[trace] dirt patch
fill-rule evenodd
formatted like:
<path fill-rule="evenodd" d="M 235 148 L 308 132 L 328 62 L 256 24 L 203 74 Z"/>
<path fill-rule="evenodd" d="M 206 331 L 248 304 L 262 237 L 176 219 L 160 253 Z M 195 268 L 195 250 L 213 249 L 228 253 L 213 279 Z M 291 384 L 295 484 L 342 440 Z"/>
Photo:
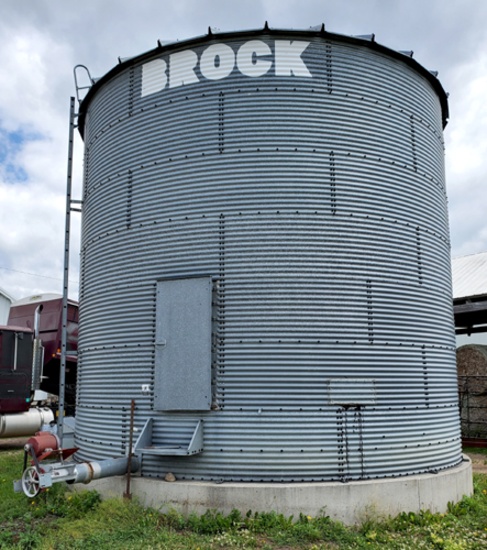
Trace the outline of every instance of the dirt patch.
<path fill-rule="evenodd" d="M 487 474 L 487 454 L 469 452 L 468 455 L 472 462 L 472 467 L 474 472 L 477 473 Z"/>

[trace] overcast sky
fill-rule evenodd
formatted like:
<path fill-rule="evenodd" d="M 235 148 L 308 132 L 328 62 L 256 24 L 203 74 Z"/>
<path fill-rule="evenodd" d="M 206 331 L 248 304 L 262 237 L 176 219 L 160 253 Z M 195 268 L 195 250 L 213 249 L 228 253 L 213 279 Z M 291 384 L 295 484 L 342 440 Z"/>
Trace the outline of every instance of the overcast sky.
<path fill-rule="evenodd" d="M 324 22 L 328 31 L 352 35 L 375 33 L 377 42 L 394 49 L 413 50 L 415 59 L 428 69 L 439 71 L 439 78 L 449 95 L 450 121 L 445 131 L 446 147 L 446 168 L 453 257 L 487 251 L 487 212 L 485 184 L 487 162 L 487 2 L 476 0 L 251 0 L 86 0 L 79 2 L 68 0 L 0 0 L 0 208 L 0 288 L 16 299 L 40 292 L 62 292 L 65 196 L 70 96 L 74 95 L 73 68 L 76 64 L 85 64 L 94 76 L 101 76 L 117 64 L 117 58 L 140 54 L 155 47 L 157 40 L 180 40 L 206 34 L 209 25 L 223 31 L 262 28 L 266 19 L 271 27 L 305 29 Z M 70 296 L 77 297 L 79 238 L 79 214 L 73 214 L 71 250 Z M 80 198 L 83 146 L 78 136 L 75 142 L 74 198 Z"/>

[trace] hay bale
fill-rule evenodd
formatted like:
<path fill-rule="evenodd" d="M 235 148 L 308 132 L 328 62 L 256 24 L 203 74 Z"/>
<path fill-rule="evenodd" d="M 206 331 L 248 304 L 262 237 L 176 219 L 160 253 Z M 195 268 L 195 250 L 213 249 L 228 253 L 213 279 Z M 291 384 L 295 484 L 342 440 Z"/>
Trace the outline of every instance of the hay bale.
<path fill-rule="evenodd" d="M 462 436 L 472 438 L 487 438 L 487 346 L 468 344 L 457 349 L 457 368 L 459 380 L 459 391 L 460 409 L 462 425 Z"/>

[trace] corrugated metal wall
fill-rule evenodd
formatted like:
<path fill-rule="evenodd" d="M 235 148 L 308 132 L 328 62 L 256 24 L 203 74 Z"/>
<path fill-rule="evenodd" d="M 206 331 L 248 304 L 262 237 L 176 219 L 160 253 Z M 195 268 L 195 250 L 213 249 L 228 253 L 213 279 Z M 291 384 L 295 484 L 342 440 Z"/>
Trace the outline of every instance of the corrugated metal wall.
<path fill-rule="evenodd" d="M 162 478 L 169 470 L 179 478 L 260 481 L 309 481 L 361 479 L 412 474 L 450 467 L 461 461 L 452 312 L 448 222 L 444 180 L 441 95 L 422 71 L 370 43 L 308 33 L 275 36 L 265 33 L 204 38 L 128 62 L 96 86 L 84 104 L 85 174 L 82 242 L 77 439 L 83 458 L 100 459 L 127 451 L 130 399 L 137 399 L 136 426 L 139 431 L 147 418 L 154 418 L 154 444 L 188 438 L 195 420 L 204 420 L 204 453 L 189 457 L 144 457 L 142 475 Z M 140 391 L 144 383 L 154 389 L 157 280 L 193 276 L 213 276 L 213 411 L 155 412 L 153 394 Z M 208 80 L 194 67 L 198 81 L 141 96 L 142 66 L 155 58 L 169 63 L 169 55 L 189 49 L 200 56 L 210 45 L 223 43 L 236 51 L 249 40 L 259 40 L 275 53 L 275 39 L 309 42 L 301 57 L 311 76 L 278 76 L 273 55 L 253 57 L 253 62 L 269 61 L 270 69 L 263 76 L 245 76 L 236 68 L 226 78 Z"/>

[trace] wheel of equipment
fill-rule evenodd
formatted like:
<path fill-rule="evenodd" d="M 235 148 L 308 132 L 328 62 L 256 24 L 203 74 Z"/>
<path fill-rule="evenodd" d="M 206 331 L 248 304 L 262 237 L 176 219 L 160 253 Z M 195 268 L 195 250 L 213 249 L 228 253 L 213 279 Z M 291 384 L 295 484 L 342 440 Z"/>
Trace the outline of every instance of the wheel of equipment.
<path fill-rule="evenodd" d="M 31 498 L 35 497 L 39 493 L 40 489 L 40 485 L 39 476 L 36 468 L 32 466 L 27 468 L 24 472 L 22 476 L 22 488 L 25 495 Z"/>

